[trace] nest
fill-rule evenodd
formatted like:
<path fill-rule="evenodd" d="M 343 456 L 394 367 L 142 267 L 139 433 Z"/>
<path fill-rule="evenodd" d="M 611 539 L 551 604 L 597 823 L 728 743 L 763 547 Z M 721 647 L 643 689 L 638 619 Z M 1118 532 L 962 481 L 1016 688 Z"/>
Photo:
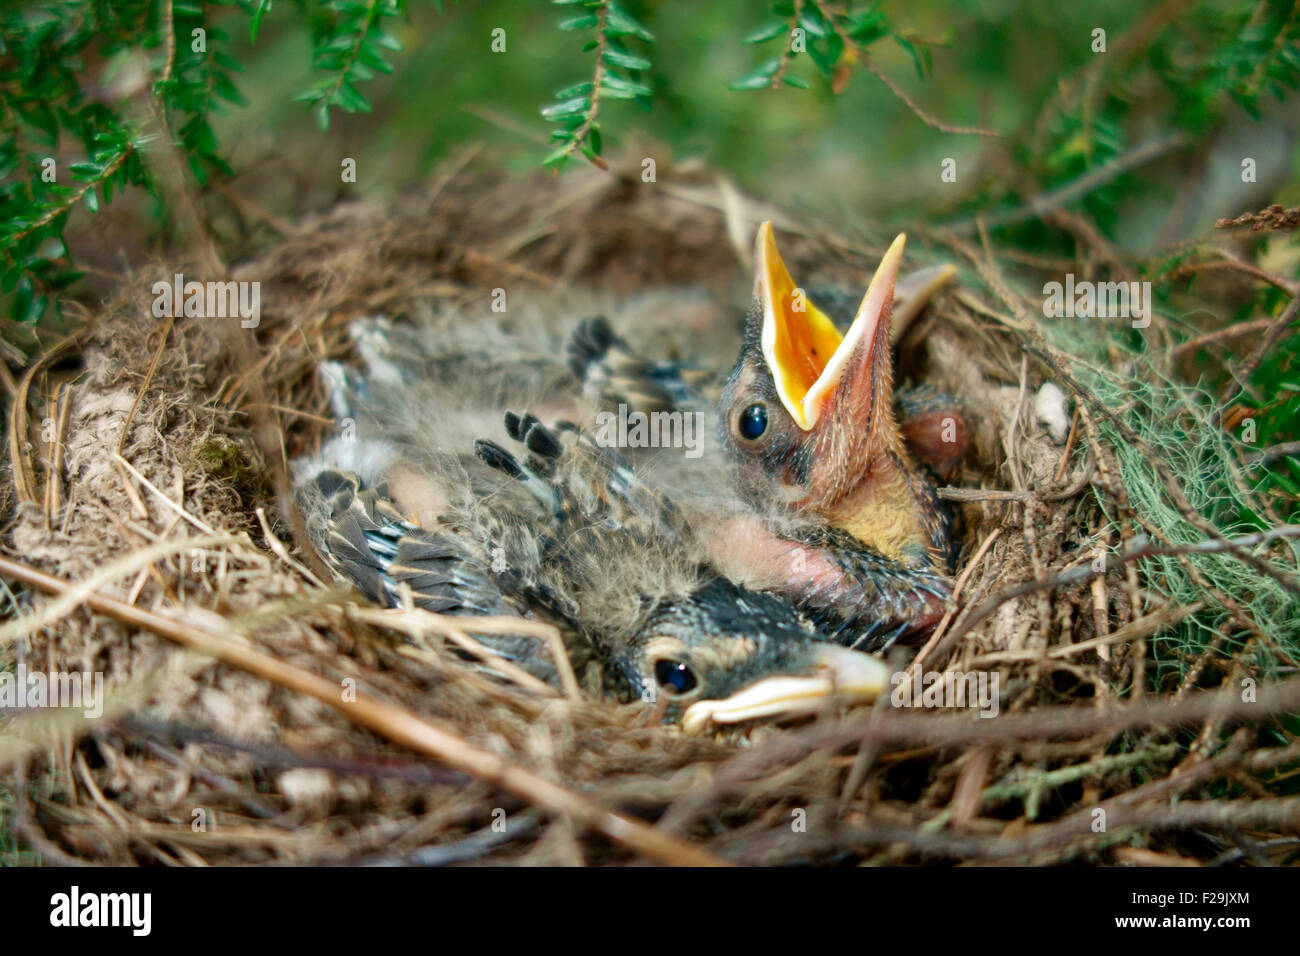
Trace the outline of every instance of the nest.
<path fill-rule="evenodd" d="M 983 673 L 1000 686 L 1000 716 L 880 705 L 788 727 L 756 726 L 741 736 L 694 737 L 655 723 L 646 707 L 603 700 L 570 681 L 560 693 L 509 669 L 491 677 L 464 657 L 478 651 L 463 619 L 372 607 L 324 574 L 287 508 L 287 461 L 317 447 L 330 422 L 317 362 L 349 355 L 348 324 L 359 315 L 419 316 L 432 300 L 453 306 L 499 288 L 586 287 L 617 295 L 670 285 L 700 288 L 742 309 L 752 220 L 774 218 L 796 276 L 858 285 L 882 250 L 879 237 L 829 233 L 681 169 L 657 187 L 595 170 L 527 183 L 456 169 L 389 209 L 350 202 L 296 225 L 263 217 L 276 236 L 233 276 L 262 282 L 261 325 L 153 317 L 151 281 L 132 282 L 12 385 L 9 458 L 13 514 L 5 535 L 12 618 L 0 633 L 5 668 L 104 675 L 104 716 L 61 710 L 1 715 L 0 761 L 14 769 L 13 786 L 0 785 L 0 850 L 27 861 L 144 864 L 573 863 L 1254 862 L 1294 857 L 1300 810 L 1285 794 L 1300 757 L 1288 711 L 1300 710 L 1294 667 L 1296 555 L 1284 530 L 1233 537 L 1203 515 L 1226 495 L 1267 515 L 1201 394 L 1173 383 L 1171 369 L 1040 320 L 1042 275 L 1115 269 L 1082 240 L 1080 263 L 1008 262 L 950 233 L 913 234 L 913 260 L 958 263 L 962 276 L 901 340 L 901 376 L 936 382 L 965 404 L 976 444 L 953 498 L 966 517 L 956 600 L 929 642 L 896 662 L 920 691 L 927 673 Z"/>

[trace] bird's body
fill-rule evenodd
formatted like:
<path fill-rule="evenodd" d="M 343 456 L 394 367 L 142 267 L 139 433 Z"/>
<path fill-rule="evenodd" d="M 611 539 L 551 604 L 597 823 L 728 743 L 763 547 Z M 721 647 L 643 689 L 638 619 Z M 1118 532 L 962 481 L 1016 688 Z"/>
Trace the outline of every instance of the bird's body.
<path fill-rule="evenodd" d="M 298 463 L 298 498 L 313 544 L 339 576 L 355 582 L 373 600 L 391 605 L 407 601 L 443 613 L 506 613 L 537 617 L 560 625 L 579 661 L 594 657 L 622 695 L 658 701 L 665 716 L 695 728 L 765 716 L 808 713 L 836 695 L 869 699 L 886 686 L 882 663 L 831 644 L 788 600 L 739 587 L 707 566 L 707 551 L 666 495 L 644 483 L 616 452 L 598 446 L 575 428 L 548 428 L 528 414 L 500 416 L 501 401 L 530 395 L 542 407 L 571 408 L 563 388 L 551 386 L 564 372 L 530 356 L 530 367 L 512 375 L 508 359 L 442 355 L 444 336 L 423 334 L 372 319 L 353 328 L 364 370 L 327 365 L 323 371 L 334 387 L 335 411 L 355 432 L 332 440 L 318 457 Z M 549 656 L 526 639 L 483 636 L 491 648 L 545 680 L 556 679 Z M 485 362 L 502 372 L 487 384 Z"/>

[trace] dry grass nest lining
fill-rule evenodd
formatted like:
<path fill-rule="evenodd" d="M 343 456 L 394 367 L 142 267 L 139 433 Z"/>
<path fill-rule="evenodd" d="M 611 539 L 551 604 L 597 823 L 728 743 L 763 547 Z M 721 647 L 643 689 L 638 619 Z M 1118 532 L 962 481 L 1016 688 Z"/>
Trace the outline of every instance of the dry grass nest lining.
<path fill-rule="evenodd" d="M 1298 758 L 1297 746 L 1260 748 L 1253 728 L 1233 729 L 1230 698 L 1186 693 L 1194 678 L 1159 700 L 1118 700 L 1114 688 L 1136 688 L 1147 641 L 1187 609 L 1157 604 L 1131 562 L 1089 581 L 1085 543 L 1108 525 L 1100 503 L 1118 488 L 1115 458 L 1083 403 L 1065 447 L 1033 419 L 1033 397 L 1059 354 L 1043 341 L 986 249 L 922 236 L 924 255 L 968 265 L 983 282 L 944 294 L 904 342 L 903 374 L 924 375 L 962 398 L 977 442 L 963 484 L 1002 491 L 967 502 L 959 611 L 945 620 L 917 666 L 997 671 L 1009 714 L 986 722 L 946 713 L 857 712 L 786 730 L 760 726 L 743 741 L 691 737 L 646 722 L 644 710 L 481 675 L 448 648 L 465 642 L 465 621 L 362 608 L 345 588 L 323 584 L 282 513 L 286 461 L 320 440 L 325 404 L 314 363 L 347 353 L 346 326 L 359 314 L 413 315 L 429 297 L 467 297 L 506 283 L 591 283 L 622 292 L 668 282 L 744 294 L 745 279 L 730 248 L 752 228 L 737 217 L 772 218 L 789 234 L 787 261 L 806 280 L 860 283 L 881 246 L 819 231 L 705 180 L 648 190 L 595 171 L 527 184 L 454 170 L 430 191 L 386 209 L 347 203 L 309 222 L 281 224 L 267 252 L 234 274 L 262 281 L 263 320 L 255 335 L 215 324 L 152 319 L 148 280 L 129 281 L 74 343 L 85 366 L 75 378 L 51 363 L 30 378 L 28 442 L 11 466 L 18 502 L 5 538 L 10 555 L 70 583 L 94 578 L 94 594 L 122 603 L 91 614 L 83 592 L 59 602 L 19 590 L 0 653 L 31 668 L 104 672 L 109 693 L 105 720 L 27 714 L 8 721 L 0 758 L 16 770 L 15 787 L 0 790 L 0 819 L 45 861 L 126 864 L 417 862 L 767 862 L 972 860 L 1142 862 L 1213 856 L 1267 858 L 1267 834 L 1300 830 L 1294 801 L 1213 799 L 1225 779 L 1265 793 L 1255 780 Z M 1293 685 L 1262 689 L 1263 714 L 1297 707 Z M 998 602 L 990 597 L 1057 574 L 1062 582 Z M 1196 749 L 1170 728 L 1175 718 L 1200 730 Z M 54 420 L 60 442 L 42 444 L 40 419 Z M 1097 806 L 1111 815 L 1106 833 L 1091 830 Z"/>

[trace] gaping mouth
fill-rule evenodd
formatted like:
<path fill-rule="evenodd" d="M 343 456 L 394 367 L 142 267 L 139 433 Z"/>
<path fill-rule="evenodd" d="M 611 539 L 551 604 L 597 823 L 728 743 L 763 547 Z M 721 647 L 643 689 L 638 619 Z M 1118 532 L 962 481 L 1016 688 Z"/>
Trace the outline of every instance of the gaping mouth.
<path fill-rule="evenodd" d="M 889 685 L 889 669 L 880 659 L 836 645 L 818 645 L 814 653 L 815 670 L 809 675 L 784 675 L 765 678 L 722 700 L 701 700 L 689 706 L 682 717 L 682 728 L 689 733 L 696 733 L 716 724 L 731 724 L 768 717 L 790 718 L 817 714 L 832 698 L 848 703 L 862 703 L 874 701 Z"/>
<path fill-rule="evenodd" d="M 906 240 L 902 233 L 892 243 L 876 271 L 847 334 L 841 336 L 831 319 L 809 301 L 805 293 L 795 284 L 778 251 L 770 221 L 760 226 L 756 242 L 756 291 L 763 309 L 761 346 L 783 405 L 802 430 L 809 431 L 816 425 L 859 348 L 866 350 L 853 364 L 860 369 L 869 369 L 883 325 L 887 336 L 890 307 Z"/>

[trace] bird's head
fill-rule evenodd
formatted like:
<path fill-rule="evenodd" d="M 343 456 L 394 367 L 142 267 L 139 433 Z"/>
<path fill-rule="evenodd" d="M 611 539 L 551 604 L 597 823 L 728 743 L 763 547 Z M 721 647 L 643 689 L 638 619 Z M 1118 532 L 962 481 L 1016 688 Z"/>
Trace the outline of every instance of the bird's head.
<path fill-rule="evenodd" d="M 646 702 L 663 705 L 665 720 L 679 721 L 689 733 L 761 718 L 780 719 L 817 714 L 835 700 L 846 703 L 870 702 L 888 689 L 888 670 L 880 659 L 815 639 L 815 632 L 787 601 L 775 596 L 745 590 L 724 579 L 715 579 L 685 598 L 659 605 L 635 638 L 628 642 L 613 662 L 632 692 Z"/>
<path fill-rule="evenodd" d="M 738 466 L 742 482 L 750 492 L 793 508 L 827 509 L 846 494 L 882 454 L 900 449 L 902 440 L 892 411 L 892 359 L 889 340 L 890 314 L 905 238 L 900 234 L 887 250 L 845 335 L 796 285 L 781 257 L 769 222 L 759 226 L 755 256 L 755 286 L 741 354 L 726 384 L 721 401 L 722 439 Z"/>

